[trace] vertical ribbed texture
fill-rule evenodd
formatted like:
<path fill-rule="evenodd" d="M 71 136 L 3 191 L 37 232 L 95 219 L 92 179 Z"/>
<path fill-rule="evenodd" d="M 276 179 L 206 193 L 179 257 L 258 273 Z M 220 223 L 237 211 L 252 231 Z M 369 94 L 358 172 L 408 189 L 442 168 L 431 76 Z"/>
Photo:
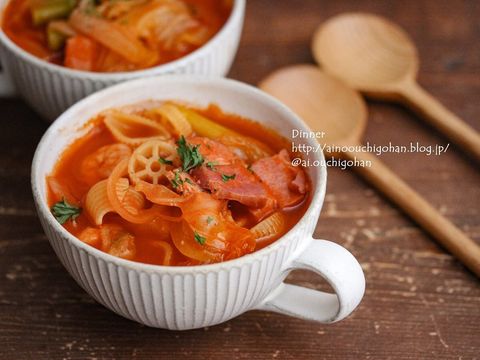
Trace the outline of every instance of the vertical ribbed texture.
<path fill-rule="evenodd" d="M 104 80 L 94 78 L 87 73 L 82 74 L 71 72 L 60 72 L 56 67 L 46 67 L 35 63 L 26 57 L 18 55 L 0 41 L 0 52 L 2 64 L 11 74 L 18 92 L 30 106 L 43 117 L 48 120 L 53 121 L 70 106 L 90 94 L 104 88 L 127 80 L 164 74 L 190 74 L 210 76 L 225 76 L 230 68 L 239 43 L 243 21 L 243 16 L 236 16 L 228 31 L 221 32 L 205 47 L 201 48 L 194 54 L 188 58 L 180 59 L 178 66 L 171 68 L 158 67 L 139 74 L 131 73 L 114 79 Z"/>
<path fill-rule="evenodd" d="M 179 330 L 205 327 L 223 322 L 257 306 L 284 278 L 292 259 L 309 244 L 323 200 L 311 205 L 311 216 L 303 219 L 295 230 L 287 234 L 281 241 L 268 248 L 234 261 L 216 265 L 185 268 L 143 266 L 130 262 L 118 260 L 91 250 L 78 241 L 51 227 L 51 214 L 38 210 L 41 223 L 54 250 L 62 263 L 76 281 L 96 300 L 120 315 L 149 326 Z M 111 84 L 90 79 L 69 79 L 50 69 L 33 67 L 21 58 L 14 60 L 12 54 L 7 51 L 3 57 L 9 59 L 8 67 L 17 73 L 16 82 L 18 89 L 40 112 L 49 117 L 80 97 Z M 230 66 L 234 52 L 228 51 L 238 45 L 239 32 L 221 33 L 208 52 L 199 51 L 196 61 L 182 65 L 177 72 L 210 75 L 224 75 Z M 47 89 L 56 95 L 52 100 L 44 100 L 41 89 Z M 34 191 L 35 200 L 38 207 L 40 195 Z M 41 173 L 42 183 L 45 174 Z M 241 27 L 241 19 L 237 26 Z"/>
<path fill-rule="evenodd" d="M 210 271 L 193 266 L 190 271 L 175 272 L 175 268 L 158 268 L 158 270 L 145 272 L 125 265 L 119 265 L 91 255 L 51 228 L 41 212 L 39 212 L 41 223 L 56 254 L 75 280 L 97 301 L 118 314 L 148 326 L 179 330 L 203 327 L 221 323 L 250 309 L 262 301 L 267 294 L 281 282 L 290 262 L 291 255 L 307 246 L 317 218 L 313 217 L 297 232 L 287 235 L 288 239 L 283 245 L 271 251 L 264 252 L 262 256 L 248 256 L 236 266 L 228 264 L 219 269 L 215 268 Z"/>

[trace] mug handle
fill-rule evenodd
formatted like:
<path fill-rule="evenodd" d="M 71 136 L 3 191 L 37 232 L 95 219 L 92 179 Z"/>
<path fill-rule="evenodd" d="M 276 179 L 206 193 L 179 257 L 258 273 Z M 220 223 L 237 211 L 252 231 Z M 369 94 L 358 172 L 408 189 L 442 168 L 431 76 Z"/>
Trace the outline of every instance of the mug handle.
<path fill-rule="evenodd" d="M 4 67 L 0 71 L 0 98 L 11 97 L 15 96 L 16 92 L 15 87 L 11 78 L 7 73 Z"/>
<path fill-rule="evenodd" d="M 261 304 L 257 305 L 255 309 L 275 312 L 303 319 L 316 321 L 322 323 L 332 323 L 343 319 L 353 312 L 363 297 L 365 289 L 365 279 L 361 266 L 351 253 L 341 246 L 327 240 L 313 240 L 307 248 L 293 262 L 288 271 L 299 269 L 304 269 L 312 271 L 323 277 L 332 287 L 336 294 L 327 293 L 283 282 L 266 297 Z"/>

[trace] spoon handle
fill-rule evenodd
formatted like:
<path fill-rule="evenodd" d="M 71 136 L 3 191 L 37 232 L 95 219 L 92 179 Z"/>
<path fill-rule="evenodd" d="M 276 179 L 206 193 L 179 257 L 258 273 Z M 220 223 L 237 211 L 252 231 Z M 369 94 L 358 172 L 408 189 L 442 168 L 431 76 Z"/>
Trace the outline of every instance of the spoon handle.
<path fill-rule="evenodd" d="M 418 112 L 425 117 L 429 123 L 443 133 L 450 139 L 476 158 L 480 163 L 480 134 L 474 129 L 449 110 L 414 81 L 409 81 L 401 88 L 400 93 L 403 102 L 412 107 Z"/>
<path fill-rule="evenodd" d="M 354 169 L 365 179 L 378 189 L 422 227 L 476 275 L 480 278 L 480 246 L 477 244 L 452 223 L 442 215 L 430 204 L 401 179 L 375 156 L 370 153 L 347 152 L 343 154 L 349 160 L 358 160 L 371 161 L 372 167 L 355 167 Z"/>

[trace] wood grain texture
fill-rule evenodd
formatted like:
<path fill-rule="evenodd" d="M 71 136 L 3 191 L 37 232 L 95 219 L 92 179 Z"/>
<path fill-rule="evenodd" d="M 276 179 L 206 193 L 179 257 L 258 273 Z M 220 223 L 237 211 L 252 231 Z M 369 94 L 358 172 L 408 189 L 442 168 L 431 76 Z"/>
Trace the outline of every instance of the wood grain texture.
<path fill-rule="evenodd" d="M 2 118 L 0 172 L 0 359 L 329 359 L 480 359 L 480 288 L 478 280 L 389 203 L 375 192 L 352 172 L 331 169 L 324 209 L 315 236 L 334 240 L 350 249 L 363 265 L 367 280 L 367 291 L 363 302 L 352 316 L 337 324 L 326 326 L 263 312 L 250 312 L 227 323 L 206 329 L 184 332 L 171 332 L 146 328 L 121 318 L 94 302 L 66 273 L 50 248 L 35 215 L 29 184 L 30 164 L 36 144 L 47 127 L 21 100 L 0 100 Z M 312 62 L 309 48 L 310 34 L 320 22 L 337 13 L 354 10 L 371 11 L 389 17 L 407 29 L 419 48 L 422 64 L 418 78 L 421 84 L 472 126 L 480 131 L 478 98 L 480 94 L 480 3 L 476 1 L 322 1 L 318 0 L 288 1 L 250 0 L 248 7 L 244 38 L 230 77 L 255 84 L 275 68 L 299 62 Z M 452 146 L 443 156 L 431 157 L 421 154 L 383 154 L 381 159 L 475 241 L 480 242 L 480 168 Z M 441 135 L 399 106 L 369 102 L 370 121 L 365 140 L 378 144 L 405 144 L 416 141 L 426 145 L 448 143 Z M 300 271 L 292 274 L 289 281 L 317 288 L 324 288 L 311 273 Z"/>

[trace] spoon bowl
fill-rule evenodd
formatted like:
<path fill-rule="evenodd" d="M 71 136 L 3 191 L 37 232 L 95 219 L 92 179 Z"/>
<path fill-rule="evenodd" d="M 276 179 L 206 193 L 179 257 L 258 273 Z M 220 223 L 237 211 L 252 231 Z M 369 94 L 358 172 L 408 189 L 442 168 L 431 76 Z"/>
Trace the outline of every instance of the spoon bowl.
<path fill-rule="evenodd" d="M 381 17 L 375 15 L 362 13 L 345 13 L 331 18 L 319 27 L 314 35 L 312 43 L 312 50 L 314 57 L 326 72 L 342 80 L 352 87 L 376 98 L 390 100 L 397 100 L 406 104 L 422 115 L 428 122 L 473 156 L 480 162 L 480 136 L 475 130 L 446 108 L 427 92 L 419 86 L 416 80 L 419 64 L 416 48 L 410 38 L 400 27 Z"/>
<path fill-rule="evenodd" d="M 339 156 L 353 163 L 370 165 L 353 167 L 359 174 L 383 193 L 444 246 L 480 277 L 480 247 L 440 213 L 371 153 L 364 152 L 360 145 L 361 139 L 366 125 L 367 115 L 366 105 L 359 94 L 339 81 L 311 65 L 294 65 L 276 71 L 260 83 L 260 88 L 282 101 L 301 117 L 313 131 L 324 132 L 326 136 L 318 141 L 327 145 L 326 149 L 332 156 Z M 329 150 L 327 146 L 331 147 L 335 150 Z"/>
<path fill-rule="evenodd" d="M 405 31 L 396 25 L 383 18 L 371 14 L 357 13 L 347 13 L 333 17 L 319 27 L 314 35 L 312 43 L 312 52 L 317 62 L 321 64 L 325 71 L 341 79 L 352 87 L 365 92 L 372 92 L 380 96 L 390 97 L 392 91 L 396 91 L 402 82 L 415 78 L 418 70 L 418 56 L 415 46 Z"/>
<path fill-rule="evenodd" d="M 276 71 L 262 81 L 259 86 L 264 90 L 280 100 L 295 111 L 305 121 L 312 131 L 325 133 L 319 141 L 328 145 L 347 145 L 360 142 L 367 123 L 367 109 L 364 101 L 358 93 L 345 85 L 340 81 L 318 70 L 317 66 L 305 64 L 300 64 L 284 68 Z"/>

